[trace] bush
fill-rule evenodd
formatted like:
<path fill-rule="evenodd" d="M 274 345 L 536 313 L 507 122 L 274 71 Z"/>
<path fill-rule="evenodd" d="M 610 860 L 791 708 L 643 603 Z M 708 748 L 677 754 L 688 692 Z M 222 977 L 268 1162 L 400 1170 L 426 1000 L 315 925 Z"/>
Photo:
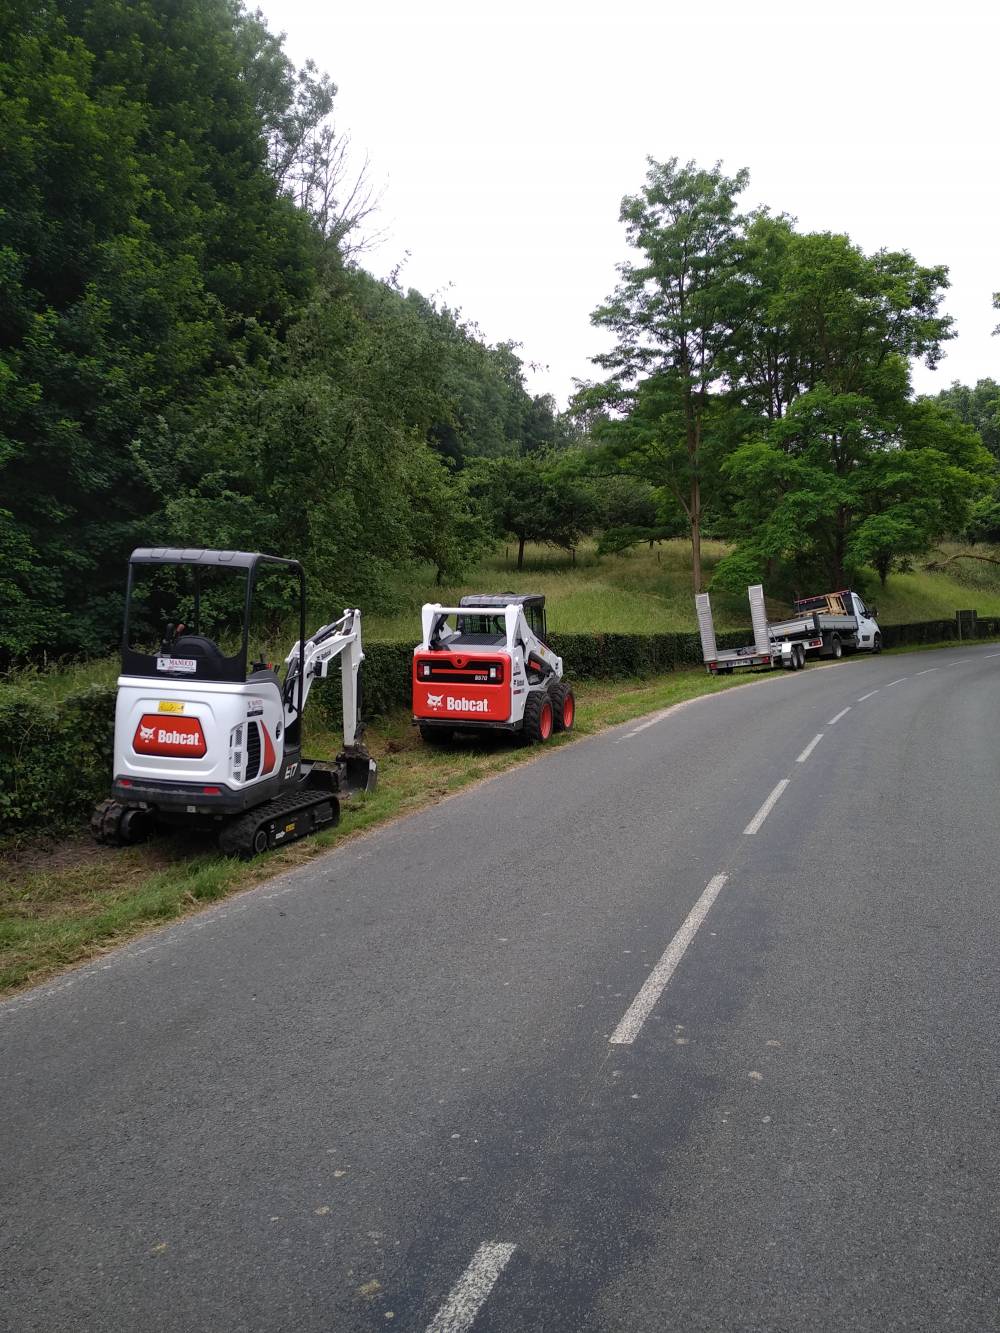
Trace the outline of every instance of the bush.
<path fill-rule="evenodd" d="M 109 788 L 113 759 L 115 689 L 108 687 L 95 686 L 57 702 L 40 698 L 35 690 L 11 688 L 0 693 L 0 835 L 32 831 L 55 831 L 77 822 Z"/>

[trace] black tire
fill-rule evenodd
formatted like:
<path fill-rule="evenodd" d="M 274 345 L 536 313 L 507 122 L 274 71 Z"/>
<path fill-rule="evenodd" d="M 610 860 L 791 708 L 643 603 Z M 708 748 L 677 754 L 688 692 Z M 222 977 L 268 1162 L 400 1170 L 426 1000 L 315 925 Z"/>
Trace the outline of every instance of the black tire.
<path fill-rule="evenodd" d="M 554 729 L 555 711 L 551 697 L 547 691 L 537 690 L 529 693 L 525 706 L 522 731 L 525 739 L 532 743 L 543 743 L 551 737 Z"/>
<path fill-rule="evenodd" d="M 121 830 L 122 818 L 127 809 L 119 802 L 109 798 L 98 804 L 93 810 L 90 822 L 90 829 L 96 841 L 104 845 L 115 846 L 123 845 L 123 839 Z"/>
<path fill-rule="evenodd" d="M 453 736 L 453 730 L 447 727 L 425 726 L 421 724 L 419 730 L 422 740 L 431 745 L 443 745 L 449 743 Z"/>
<path fill-rule="evenodd" d="M 830 655 L 834 660 L 838 660 L 842 657 L 843 651 L 843 646 L 840 638 L 838 634 L 832 634 L 830 641 Z"/>
<path fill-rule="evenodd" d="M 794 649 L 796 664 L 795 669 L 800 670 L 804 669 L 806 665 L 806 652 L 803 644 L 795 644 Z"/>
<path fill-rule="evenodd" d="M 873 641 L 873 648 L 872 650 L 874 654 L 880 654 L 882 650 L 882 638 L 880 633 L 875 633 Z"/>
<path fill-rule="evenodd" d="M 559 732 L 572 730 L 575 720 L 575 696 L 570 686 L 563 681 L 559 681 L 549 692 L 553 707 L 553 717 L 554 731 Z"/>

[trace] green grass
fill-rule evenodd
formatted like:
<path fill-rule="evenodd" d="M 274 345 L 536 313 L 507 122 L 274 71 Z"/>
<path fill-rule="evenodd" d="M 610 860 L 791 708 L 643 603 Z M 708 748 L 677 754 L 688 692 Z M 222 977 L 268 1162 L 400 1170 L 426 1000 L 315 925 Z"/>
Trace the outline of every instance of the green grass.
<path fill-rule="evenodd" d="M 458 738 L 450 747 L 427 747 L 403 713 L 369 727 L 367 739 L 379 763 L 379 790 L 347 805 L 339 826 L 245 864 L 224 859 L 206 836 L 178 832 L 162 834 L 146 845 L 122 849 L 99 848 L 83 835 L 47 848 L 27 847 L 0 859 L 0 993 L 26 986 L 123 942 L 143 930 L 178 917 L 303 862 L 370 827 L 429 805 L 465 786 L 541 756 L 548 749 L 670 705 L 747 683 L 739 677 L 714 678 L 699 670 L 687 670 L 644 681 L 591 683 L 578 686 L 577 728 L 570 736 L 554 737 L 547 747 L 525 747 L 508 737 Z M 316 753 L 335 752 L 339 738 L 312 730 L 309 740 Z"/>
<path fill-rule="evenodd" d="M 671 541 L 651 550 L 643 546 L 619 555 L 598 557 L 592 544 L 581 546 L 575 564 L 568 555 L 541 547 L 527 547 L 524 570 L 516 570 L 516 547 L 501 547 L 461 584 L 435 585 L 428 566 L 415 566 L 400 576 L 397 585 L 403 610 L 391 615 L 365 616 L 365 631 L 371 640 L 420 640 L 420 606 L 428 600 L 454 605 L 463 594 L 495 592 L 539 592 L 545 595 L 550 630 L 568 633 L 604 632 L 649 633 L 693 630 L 696 626 L 692 593 L 690 549 L 685 541 Z M 740 627 L 748 621 L 745 597 L 714 597 L 713 606 L 719 628 Z M 709 574 L 728 549 L 723 543 L 703 543 L 703 564 Z"/>
<path fill-rule="evenodd" d="M 963 560 L 957 561 L 946 570 L 891 574 L 883 590 L 875 578 L 868 584 L 868 595 L 878 608 L 880 622 L 886 624 L 899 624 L 938 619 L 952 619 L 958 609 L 975 609 L 983 616 L 1000 616 L 1000 566 L 984 562 Z M 998 548 L 976 548 L 979 554 L 1000 555 Z M 961 548 L 944 547 L 950 553 Z"/>

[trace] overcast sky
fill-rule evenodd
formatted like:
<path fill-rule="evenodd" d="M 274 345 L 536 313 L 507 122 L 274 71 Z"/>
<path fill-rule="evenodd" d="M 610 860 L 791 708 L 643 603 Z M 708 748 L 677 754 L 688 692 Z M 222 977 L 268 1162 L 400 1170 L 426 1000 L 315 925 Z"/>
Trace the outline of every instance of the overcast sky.
<path fill-rule="evenodd" d="M 315 0 L 268 0 L 260 5 L 272 30 L 287 32 L 286 50 L 297 64 L 311 56 L 339 85 L 335 116 L 383 189 L 379 221 L 388 234 L 363 262 L 381 277 L 405 260 L 400 281 L 463 311 L 491 342 L 512 339 L 539 369 L 527 376 L 532 392 L 551 392 L 563 407 L 575 378 L 597 377 L 588 359 L 604 345 L 588 316 L 615 286 L 615 264 L 626 255 L 618 205 L 644 180 L 646 156 L 750 169 L 751 183 L 743 202 L 793 214 L 803 229 L 845 231 L 865 249 L 908 249 L 921 263 L 949 265 L 952 285 L 945 304 L 959 331 L 938 371 L 916 370 L 915 385 L 922 392 L 1000 374 L 1000 343 L 990 293 L 1000 288 L 1000 155 L 996 103 L 1000 10 L 994 0 L 941 2 L 765 0 L 703 4 L 514 0 L 488 6 L 475 0 L 371 0 L 349 6 Z"/>

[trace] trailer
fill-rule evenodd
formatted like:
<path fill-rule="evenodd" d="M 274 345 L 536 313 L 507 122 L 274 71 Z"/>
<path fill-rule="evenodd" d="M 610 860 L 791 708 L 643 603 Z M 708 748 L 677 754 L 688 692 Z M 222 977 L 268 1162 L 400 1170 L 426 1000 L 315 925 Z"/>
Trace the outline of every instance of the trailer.
<path fill-rule="evenodd" d="M 844 652 L 863 651 L 881 652 L 882 636 L 874 615 L 855 591 L 846 589 L 796 600 L 794 604 L 796 615 L 786 620 L 768 624 L 772 640 L 801 643 L 807 652 L 815 652 L 818 656 L 839 659 Z"/>
<path fill-rule="evenodd" d="M 767 618 L 762 584 L 748 587 L 748 594 L 754 638 L 753 644 L 730 649 L 718 649 L 716 639 L 709 595 L 705 593 L 697 594 L 695 598 L 699 630 L 706 669 L 711 674 L 729 674 L 736 670 L 782 668 L 796 670 L 805 666 L 806 650 L 802 643 L 788 639 L 777 639 L 771 633 Z"/>
<path fill-rule="evenodd" d="M 858 594 L 848 589 L 795 601 L 796 616 L 777 622 L 768 622 L 762 584 L 747 588 L 755 643 L 732 649 L 718 650 L 708 593 L 698 594 L 695 599 L 704 661 L 710 674 L 728 673 L 740 669 L 767 669 L 773 667 L 800 669 L 805 665 L 807 652 L 838 659 L 846 652 L 861 650 L 881 652 L 882 638 L 878 624 Z"/>

